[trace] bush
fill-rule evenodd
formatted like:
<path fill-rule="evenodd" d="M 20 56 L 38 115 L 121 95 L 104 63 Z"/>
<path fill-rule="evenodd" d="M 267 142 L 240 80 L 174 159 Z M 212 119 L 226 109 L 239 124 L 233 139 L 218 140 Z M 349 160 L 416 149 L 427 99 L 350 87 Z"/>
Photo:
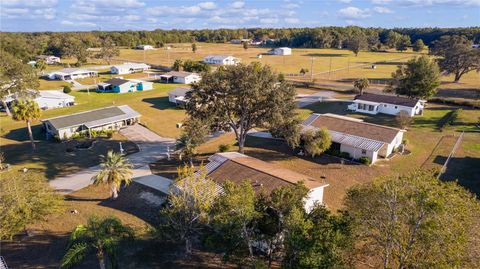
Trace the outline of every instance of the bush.
<path fill-rule="evenodd" d="M 402 144 L 404 144 L 406 146 L 409 142 L 409 140 L 407 139 L 403 139 Z"/>
<path fill-rule="evenodd" d="M 219 152 L 228 152 L 230 149 L 230 145 L 228 144 L 220 144 L 218 148 Z"/>
<path fill-rule="evenodd" d="M 64 86 L 63 88 L 63 92 L 67 94 L 71 92 L 72 91 L 70 86 L 66 85 L 68 86 Z"/>
<path fill-rule="evenodd" d="M 369 158 L 365 157 L 362 157 L 358 159 L 358 162 L 363 163 L 361 164 L 369 165 L 371 164 L 371 160 Z"/>
<path fill-rule="evenodd" d="M 347 152 L 340 152 L 339 158 L 340 157 L 346 159 L 350 159 L 350 154 Z"/>

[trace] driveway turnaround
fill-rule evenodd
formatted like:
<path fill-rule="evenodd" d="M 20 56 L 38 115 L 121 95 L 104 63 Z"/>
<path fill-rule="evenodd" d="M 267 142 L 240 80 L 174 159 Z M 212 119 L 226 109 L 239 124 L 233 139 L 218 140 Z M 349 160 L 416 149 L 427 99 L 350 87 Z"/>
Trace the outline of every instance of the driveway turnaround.
<path fill-rule="evenodd" d="M 165 158 L 168 150 L 173 151 L 175 144 L 175 140 L 161 137 L 143 126 L 136 124 L 138 125 L 129 126 L 121 130 L 120 133 L 139 146 L 140 151 L 136 153 L 127 156 L 127 158 L 133 165 L 133 178 L 151 175 L 151 173 L 148 164 L 160 159 Z M 91 178 L 100 170 L 100 166 L 95 166 L 67 176 L 57 178 L 48 182 L 56 190 L 61 193 L 66 194 L 79 190 L 92 184 Z"/>

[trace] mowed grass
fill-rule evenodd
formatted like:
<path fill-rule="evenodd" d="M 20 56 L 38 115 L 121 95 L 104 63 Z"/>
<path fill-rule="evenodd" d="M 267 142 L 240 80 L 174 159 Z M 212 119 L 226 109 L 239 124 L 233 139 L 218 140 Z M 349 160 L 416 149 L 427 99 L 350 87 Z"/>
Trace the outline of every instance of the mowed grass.
<path fill-rule="evenodd" d="M 76 97 L 76 105 L 71 107 L 42 111 L 41 119 L 43 119 L 111 106 L 128 105 L 138 112 L 142 115 L 140 121 L 158 134 L 165 137 L 177 137 L 181 131 L 176 127 L 176 123 L 184 121 L 185 115 L 185 111 L 176 107 L 168 102 L 168 91 L 182 85 L 168 84 L 155 84 L 153 90 L 128 93 L 123 94 L 107 93 L 97 93 L 92 91 L 88 94 L 85 90 L 79 91 L 72 91 L 70 94 Z M 66 160 L 62 159 L 65 152 L 60 149 L 63 145 L 57 142 L 46 141 L 45 137 L 40 121 L 34 121 L 32 127 L 34 135 L 38 148 L 37 152 L 32 152 L 30 148 L 25 122 L 14 121 L 4 113 L 0 117 L 1 134 L 0 139 L 1 151 L 8 151 L 10 155 L 16 155 L 10 159 L 7 155 L 6 162 L 19 167 L 24 166 L 35 168 L 45 171 L 55 171 L 47 175 L 57 175 L 64 168 L 61 164 Z M 70 165 L 75 166 L 75 161 L 71 159 Z M 83 162 L 79 161 L 79 167 L 84 167 Z"/>
<path fill-rule="evenodd" d="M 427 52 L 418 53 L 410 51 L 402 52 L 393 51 L 383 52 L 373 52 L 361 51 L 356 57 L 350 50 L 328 49 L 316 49 L 296 48 L 292 49 L 292 55 L 288 56 L 264 55 L 259 59 L 257 55 L 266 53 L 270 48 L 256 47 L 250 47 L 246 50 L 239 44 L 197 43 L 197 51 L 193 54 L 190 42 L 181 44 L 172 44 L 172 49 L 161 48 L 154 50 L 145 51 L 129 49 L 122 49 L 118 58 L 124 60 L 144 61 L 148 63 L 170 66 L 178 59 L 202 60 L 206 56 L 211 54 L 230 55 L 241 58 L 243 63 L 258 62 L 269 65 L 277 72 L 287 74 L 299 74 L 300 69 L 305 68 L 313 71 L 315 79 L 324 80 L 322 79 L 345 81 L 364 77 L 372 79 L 390 79 L 392 73 L 396 70 L 398 65 L 403 64 L 410 59 L 424 54 Z M 452 75 L 441 77 L 444 83 L 441 87 L 454 89 L 465 88 L 480 88 L 480 74 L 476 72 L 470 72 L 463 77 L 460 83 L 452 83 L 453 79 Z M 293 77 L 297 79 L 310 79 L 309 72 L 305 78 L 299 77 Z M 371 68 L 371 63 L 376 63 L 376 69 Z"/>

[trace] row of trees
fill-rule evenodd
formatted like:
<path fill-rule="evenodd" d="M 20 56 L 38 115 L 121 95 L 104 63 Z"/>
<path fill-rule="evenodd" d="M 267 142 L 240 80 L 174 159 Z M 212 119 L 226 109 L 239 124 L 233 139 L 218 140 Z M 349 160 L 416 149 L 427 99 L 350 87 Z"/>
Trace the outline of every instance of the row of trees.
<path fill-rule="evenodd" d="M 170 195 L 170 206 L 161 211 L 162 224 L 159 228 L 159 238 L 183 244 L 186 256 L 191 254 L 195 245 L 204 247 L 222 253 L 224 260 L 241 264 L 258 264 L 259 259 L 267 261 L 269 266 L 275 261 L 280 261 L 283 268 L 350 268 L 359 263 L 368 264 L 377 268 L 440 268 L 454 264 L 460 267 L 477 267 L 480 261 L 477 256 L 480 247 L 476 241 L 480 232 L 477 228 L 480 222 L 480 204 L 470 193 L 454 183 L 442 183 L 429 172 L 415 172 L 405 176 L 382 178 L 371 183 L 354 187 L 348 191 L 344 210 L 335 214 L 318 204 L 306 211 L 302 203 L 309 191 L 302 184 L 276 189 L 268 195 L 256 193 L 248 180 L 238 185 L 226 181 L 222 186 L 222 193 L 218 195 L 218 187 L 204 172 L 193 176 L 193 171 L 185 167 Z"/>
<path fill-rule="evenodd" d="M 380 28 L 363 28 L 350 26 L 348 27 L 289 28 L 276 29 L 266 28 L 233 29 L 177 30 L 131 31 L 114 31 L 70 32 L 56 33 L 52 32 L 36 33 L 12 33 L 2 32 L 0 40 L 2 48 L 23 60 L 29 60 L 37 54 L 53 54 L 58 56 L 73 55 L 80 58 L 80 62 L 84 59 L 86 48 L 95 47 L 102 47 L 106 41 L 110 42 L 118 46 L 132 47 L 141 44 L 150 44 L 158 46 L 168 43 L 207 42 L 227 42 L 233 39 L 250 38 L 258 40 L 276 40 L 270 45 L 298 47 L 325 48 L 335 48 L 346 47 L 345 44 L 354 37 L 358 36 L 365 37 L 370 48 L 382 44 L 391 48 L 402 47 L 410 42 L 415 42 L 420 39 L 427 45 L 431 45 L 436 40 L 445 35 L 463 35 L 469 40 L 477 43 L 480 42 L 480 31 L 479 27 L 463 28 L 417 28 L 388 30 Z M 397 36 L 403 42 L 398 42 Z"/>

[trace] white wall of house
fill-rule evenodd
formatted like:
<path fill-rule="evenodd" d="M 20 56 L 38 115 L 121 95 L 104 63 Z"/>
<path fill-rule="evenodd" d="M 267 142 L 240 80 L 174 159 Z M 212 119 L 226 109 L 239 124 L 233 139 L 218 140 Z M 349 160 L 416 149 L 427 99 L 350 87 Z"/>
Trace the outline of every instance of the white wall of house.
<path fill-rule="evenodd" d="M 49 98 L 39 97 L 35 99 L 35 101 L 39 106 L 40 108 L 44 109 L 48 109 L 64 107 L 71 106 L 74 102 L 74 98 L 72 95 L 72 98 L 59 99 L 55 98 Z"/>
<path fill-rule="evenodd" d="M 378 158 L 378 153 L 377 151 L 365 150 L 351 146 L 343 144 L 341 144 L 340 149 L 341 152 L 348 152 L 352 158 L 357 159 L 358 159 L 362 157 L 366 157 L 370 159 L 372 163 L 376 162 Z"/>
<path fill-rule="evenodd" d="M 178 77 L 174 76 L 173 78 L 173 82 L 175 83 L 188 84 L 192 84 L 192 83 L 200 81 L 200 76 L 192 74 L 191 75 L 184 77 Z"/>
<path fill-rule="evenodd" d="M 379 108 L 380 104 L 367 104 L 360 102 L 362 101 L 357 101 L 356 104 L 356 112 L 370 114 L 374 115 L 379 113 Z"/>
<path fill-rule="evenodd" d="M 390 154 L 402 144 L 403 140 L 403 138 L 404 132 L 399 132 L 396 136 L 392 141 L 392 142 L 387 145 L 386 155 L 385 157 L 389 156 Z"/>
<path fill-rule="evenodd" d="M 406 111 L 410 116 L 414 116 L 415 114 L 415 109 L 411 107 L 397 105 L 389 104 L 381 104 L 379 107 L 379 112 L 382 113 L 392 115 L 396 115 L 402 111 Z"/>
<path fill-rule="evenodd" d="M 315 203 L 322 204 L 323 204 L 323 200 L 324 188 L 329 185 L 323 185 L 325 186 L 318 187 L 310 190 L 307 196 L 304 200 L 304 207 L 307 212 L 308 212 L 312 209 L 315 204 Z"/>

